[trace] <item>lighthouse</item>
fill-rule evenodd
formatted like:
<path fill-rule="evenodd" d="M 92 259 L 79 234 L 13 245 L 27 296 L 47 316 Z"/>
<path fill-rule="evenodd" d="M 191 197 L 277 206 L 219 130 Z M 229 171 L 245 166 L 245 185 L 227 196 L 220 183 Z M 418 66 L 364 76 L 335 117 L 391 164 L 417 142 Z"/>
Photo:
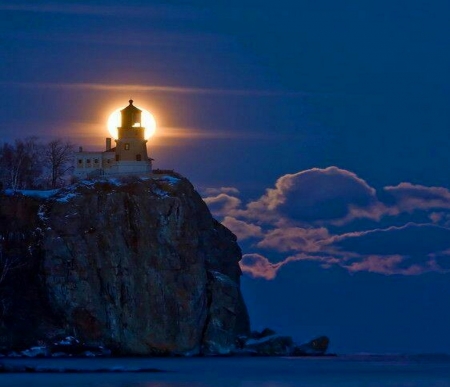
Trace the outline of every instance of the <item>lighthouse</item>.
<path fill-rule="evenodd" d="M 118 129 L 118 138 L 116 139 L 115 156 L 115 162 L 111 169 L 110 173 L 115 174 L 126 174 L 147 173 L 151 173 L 151 160 L 148 159 L 145 135 L 145 128 L 142 124 L 142 110 L 133 105 L 134 100 L 130 100 L 128 106 L 120 111 L 121 117 L 121 125 Z"/>
<path fill-rule="evenodd" d="M 120 125 L 116 128 L 117 137 L 115 139 L 116 146 L 112 148 L 112 138 L 106 138 L 106 149 L 102 152 L 84 152 L 81 146 L 76 155 L 76 163 L 74 171 L 75 176 L 81 178 L 92 177 L 104 175 L 122 176 L 133 175 L 146 175 L 152 173 L 152 159 L 148 157 L 147 148 L 146 129 L 144 125 L 143 115 L 143 111 L 137 107 L 133 105 L 134 101 L 130 99 L 129 105 L 120 110 Z"/>

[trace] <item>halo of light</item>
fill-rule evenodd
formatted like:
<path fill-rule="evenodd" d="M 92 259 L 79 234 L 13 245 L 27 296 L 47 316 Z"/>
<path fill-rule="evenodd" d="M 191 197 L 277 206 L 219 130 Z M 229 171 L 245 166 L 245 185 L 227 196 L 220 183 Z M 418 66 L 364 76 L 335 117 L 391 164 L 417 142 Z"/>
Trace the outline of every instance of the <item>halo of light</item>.
<path fill-rule="evenodd" d="M 144 137 L 146 140 L 153 136 L 155 132 L 156 128 L 156 123 L 155 119 L 151 113 L 144 109 L 135 105 L 139 109 L 142 111 L 141 116 L 141 126 L 145 128 Z M 110 134 L 114 139 L 118 139 L 118 129 L 121 125 L 121 111 L 125 108 L 119 108 L 112 112 L 109 117 L 107 123 L 107 127 Z"/>

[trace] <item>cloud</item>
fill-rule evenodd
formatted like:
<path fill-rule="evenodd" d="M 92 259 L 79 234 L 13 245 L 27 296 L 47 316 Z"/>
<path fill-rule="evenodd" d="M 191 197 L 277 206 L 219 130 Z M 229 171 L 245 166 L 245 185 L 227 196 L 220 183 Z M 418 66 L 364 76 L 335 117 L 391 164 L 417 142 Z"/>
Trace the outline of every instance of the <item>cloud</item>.
<path fill-rule="evenodd" d="M 239 96 L 262 97 L 276 97 L 280 96 L 289 97 L 303 97 L 312 95 L 309 93 L 300 91 L 296 92 L 292 92 L 280 90 L 234 89 L 212 88 L 185 87 L 179 86 L 155 85 L 121 84 L 91 83 L 46 83 L 32 82 L 28 83 L 20 82 L 1 82 L 0 84 L 5 86 L 12 87 L 41 88 L 62 89 L 89 91 L 87 90 L 110 92 L 156 92 L 178 94 L 216 95 L 230 95 Z"/>
<path fill-rule="evenodd" d="M 206 195 L 217 195 L 221 193 L 229 194 L 233 194 L 235 195 L 239 194 L 239 190 L 237 188 L 233 187 L 221 187 L 217 188 L 206 188 L 202 190 L 202 193 Z"/>
<path fill-rule="evenodd" d="M 323 242 L 327 240 L 330 236 L 328 231 L 325 227 L 319 228 L 308 228 L 289 227 L 285 228 L 279 228 L 268 231 L 263 238 L 256 246 L 267 249 L 272 249 L 280 252 L 295 251 L 315 252 L 320 251 L 323 247 Z"/>
<path fill-rule="evenodd" d="M 208 206 L 211 212 L 216 216 L 224 216 L 231 215 L 239 208 L 241 204 L 241 200 L 239 198 L 223 193 L 218 194 L 220 195 L 203 198 L 203 199 Z"/>
<path fill-rule="evenodd" d="M 253 254 L 244 254 L 240 262 L 240 266 L 243 273 L 247 274 L 254 278 L 263 278 L 267 280 L 271 280 L 275 278 L 279 267 L 272 263 L 265 257 L 259 254 L 251 253 Z"/>
<path fill-rule="evenodd" d="M 250 223 L 245 222 L 229 216 L 227 216 L 223 219 L 222 224 L 233 232 L 241 241 L 250 238 L 257 238 L 263 236 L 263 233 L 261 227 Z"/>
<path fill-rule="evenodd" d="M 316 234 L 302 233 L 303 239 L 299 244 L 288 246 L 289 241 L 281 244 L 265 245 L 280 252 L 291 250 L 299 252 L 282 260 L 283 265 L 290 262 L 301 261 L 315 261 L 325 268 L 336 266 L 342 267 L 352 273 L 364 271 L 386 275 L 417 275 L 429 272 L 447 272 L 447 253 L 450 249 L 450 229 L 430 224 L 421 225 L 410 223 L 400 227 L 393 226 L 385 229 L 368 230 L 329 236 L 326 229 Z M 266 235 L 283 235 L 282 230 L 271 231 Z"/>
<path fill-rule="evenodd" d="M 347 270 L 352 274 L 359 272 L 367 272 L 385 275 L 404 275 L 413 276 L 431 272 L 447 273 L 450 269 L 445 269 L 438 265 L 435 259 L 430 258 L 421 264 L 408 264 L 409 257 L 398 255 L 374 255 L 362 256 L 358 259 L 347 263 L 344 261 L 332 256 L 318 256 L 303 254 L 288 257 L 280 262 L 272 263 L 269 259 L 259 254 L 253 253 L 244 255 L 240 263 L 242 272 L 254 278 L 262 278 L 267 280 L 271 280 L 275 279 L 280 269 L 288 264 L 293 262 L 308 261 L 318 262 L 323 268 L 327 269 L 334 266 L 338 266 Z"/>
<path fill-rule="evenodd" d="M 274 263 L 270 262 L 268 258 L 260 254 L 254 253 L 244 254 L 240 262 L 240 266 L 243 273 L 247 274 L 254 278 L 263 278 L 267 280 L 274 280 L 279 270 L 287 264 L 292 262 L 309 260 L 322 262 L 326 266 L 337 263 L 338 259 L 328 256 L 312 256 L 305 254 L 300 254 L 288 257 L 279 262 Z"/>
<path fill-rule="evenodd" d="M 352 172 L 335 167 L 322 169 L 316 168 L 282 176 L 258 199 L 245 204 L 240 199 L 240 194 L 237 190 L 224 188 L 209 191 L 215 195 L 206 199 L 215 215 L 222 218 L 223 224 L 234 232 L 243 243 L 244 258 L 241 263 L 243 272 L 255 278 L 275 279 L 280 268 L 292 263 L 306 261 L 315 262 L 323 268 L 340 267 L 351 273 L 368 272 L 384 275 L 418 275 L 429 272 L 445 273 L 450 270 L 450 191 L 443 187 L 429 187 L 407 183 L 381 188 L 378 192 L 365 181 Z M 274 263 L 269 260 L 267 256 L 274 257 Z"/>
<path fill-rule="evenodd" d="M 394 206 L 398 208 L 399 212 L 412 212 L 418 210 L 443 209 L 450 209 L 450 192 L 447 188 L 441 187 L 428 187 L 420 185 L 415 185 L 403 182 L 396 186 L 389 186 L 384 188 L 384 191 L 390 195 L 394 203 Z"/>
<path fill-rule="evenodd" d="M 59 14 L 92 15 L 118 17 L 144 18 L 148 20 L 198 20 L 207 17 L 207 13 L 204 9 L 187 6 L 174 6 L 161 4 L 149 6 L 131 6 L 109 5 L 105 6 L 99 5 L 75 4 L 62 4 L 55 2 L 42 2 L 37 4 L 26 2 L 11 2 L 7 4 L 0 4 L 0 10 L 7 11 Z"/>
<path fill-rule="evenodd" d="M 277 273 L 280 268 L 284 266 L 288 262 L 283 261 L 278 263 L 272 263 L 265 257 L 259 254 L 244 254 L 242 260 L 240 261 L 240 265 L 242 272 L 247 274 L 255 278 L 263 278 L 267 280 L 271 280 L 275 278 Z"/>
<path fill-rule="evenodd" d="M 420 264 L 407 262 L 411 258 L 399 255 L 371 255 L 360 258 L 360 260 L 341 266 L 353 273 L 363 271 L 387 275 L 393 275 L 397 274 L 402 275 L 418 275 L 433 271 L 438 272 L 445 272 L 436 262 L 434 259 L 429 259 Z"/>
<path fill-rule="evenodd" d="M 164 138 L 166 146 L 168 142 L 167 140 L 176 139 L 197 139 L 201 138 L 214 139 L 220 139 L 229 140 L 230 138 L 243 139 L 256 139 L 269 140 L 277 137 L 277 133 L 271 134 L 263 134 L 255 132 L 235 132 L 226 129 L 210 128 L 206 129 L 189 127 L 174 127 L 160 126 L 155 134 L 153 140 L 156 138 Z"/>
<path fill-rule="evenodd" d="M 296 173 L 284 175 L 277 180 L 274 188 L 267 189 L 265 194 L 255 201 L 248 203 L 246 212 L 241 215 L 262 222 L 269 222 L 279 221 L 281 216 L 292 223 L 330 225 L 342 226 L 358 219 L 366 219 L 378 221 L 387 216 L 394 217 L 404 213 L 411 213 L 415 211 L 450 210 L 450 190 L 443 187 L 429 187 L 407 183 L 402 183 L 396 186 L 388 186 L 381 189 L 382 199 L 377 195 L 377 191 L 365 181 L 352 172 L 332 166 L 324 169 L 314 168 Z"/>
<path fill-rule="evenodd" d="M 280 269 L 290 263 L 303 261 L 316 262 L 324 269 L 328 269 L 332 267 L 340 267 L 346 270 L 351 274 L 359 272 L 367 272 L 385 275 L 418 275 L 431 272 L 445 273 L 450 271 L 450 264 L 448 269 L 437 263 L 438 258 L 442 258 L 442 255 L 437 257 L 427 256 L 423 262 L 413 262 L 410 257 L 399 255 L 364 255 L 350 254 L 350 256 L 320 255 L 308 254 L 302 253 L 286 257 L 281 262 L 272 263 L 269 259 L 262 255 L 257 253 L 244 254 L 243 258 L 240 263 L 242 272 L 254 278 L 263 278 L 267 280 L 271 280 L 275 279 Z"/>
<path fill-rule="evenodd" d="M 369 208 L 377 204 L 376 191 L 365 182 L 353 173 L 333 166 L 325 169 L 315 168 L 293 174 L 286 174 L 278 179 L 274 189 L 267 189 L 266 194 L 256 201 L 248 203 L 248 216 L 268 220 L 267 212 L 276 213 L 296 221 L 305 222 L 329 221 L 346 218 L 353 208 Z"/>
<path fill-rule="evenodd" d="M 334 236 L 327 242 L 340 250 L 357 252 L 361 254 L 375 254 L 379 255 L 383 254 L 420 255 L 425 255 L 434 252 L 443 251 L 450 248 L 450 229 L 432 224 L 419 224 L 409 223 L 400 227 L 392 226 L 385 229 L 377 229 L 355 232 Z"/>
<path fill-rule="evenodd" d="M 445 213 L 441 212 L 432 212 L 432 213 L 428 215 L 429 219 L 434 223 L 440 223 L 444 218 L 445 217 Z"/>
<path fill-rule="evenodd" d="M 2 32 L 0 29 L 0 38 L 6 39 L 69 43 L 84 43 L 89 42 L 90 45 L 98 45 L 149 47 L 153 47 L 160 49 L 163 47 L 168 47 L 172 49 L 178 48 L 180 49 L 199 44 L 212 46 L 216 46 L 220 44 L 227 44 L 226 37 L 210 33 L 166 31 L 162 30 L 152 31 L 150 35 L 141 31 L 137 34 L 130 31 L 125 34 L 118 30 L 107 34 L 100 32 L 101 33 L 79 31 L 69 34 L 61 34 L 60 31 L 26 31 Z M 57 87 L 50 84 L 38 83 L 37 87 Z M 15 85 L 27 85 L 22 82 Z M 70 84 L 66 84 L 65 88 L 69 88 Z"/>

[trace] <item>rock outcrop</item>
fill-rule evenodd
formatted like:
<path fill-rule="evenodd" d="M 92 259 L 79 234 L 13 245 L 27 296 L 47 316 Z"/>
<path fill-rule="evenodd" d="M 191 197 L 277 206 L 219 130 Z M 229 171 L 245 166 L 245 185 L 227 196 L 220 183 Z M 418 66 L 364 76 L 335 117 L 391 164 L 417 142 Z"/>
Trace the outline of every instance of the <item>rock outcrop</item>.
<path fill-rule="evenodd" d="M 321 336 L 315 339 L 314 339 L 309 342 L 295 347 L 292 353 L 293 356 L 320 356 L 325 354 L 328 348 L 329 344 L 329 338 L 325 336 Z"/>
<path fill-rule="evenodd" d="M 323 356 L 327 354 L 329 339 L 325 336 L 321 336 L 307 343 L 299 345 L 295 343 L 290 336 L 279 335 L 273 330 L 267 328 L 260 332 L 251 332 L 250 337 L 239 336 L 237 353 L 241 355 L 260 356 Z"/>
<path fill-rule="evenodd" d="M 3 347 L 19 347 L 51 342 L 57 337 L 74 336 L 88 345 L 102 345 L 122 355 L 208 354 L 223 354 L 233 351 L 237 336 L 249 334 L 249 318 L 240 290 L 240 267 L 241 252 L 234 235 L 212 217 L 206 205 L 188 181 L 175 173 L 140 179 L 83 181 L 45 197 L 32 197 L 19 194 L 0 196 L 1 264 L 11 263 L 0 284 L 1 306 L 0 337 Z"/>

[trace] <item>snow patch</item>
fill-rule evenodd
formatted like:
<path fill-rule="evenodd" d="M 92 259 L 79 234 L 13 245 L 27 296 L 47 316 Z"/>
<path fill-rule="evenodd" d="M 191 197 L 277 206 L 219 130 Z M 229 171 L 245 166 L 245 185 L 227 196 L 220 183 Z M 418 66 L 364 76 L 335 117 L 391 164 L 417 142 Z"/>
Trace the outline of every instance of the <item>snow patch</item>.
<path fill-rule="evenodd" d="M 24 196 L 40 198 L 48 199 L 54 195 L 59 192 L 59 189 L 49 190 L 19 190 L 7 189 L 4 191 L 6 195 L 11 196 L 12 196 L 18 193 Z"/>
<path fill-rule="evenodd" d="M 168 193 L 158 188 L 154 188 L 151 192 L 156 195 L 160 197 L 160 198 L 164 198 L 169 197 Z"/>
<path fill-rule="evenodd" d="M 224 274 L 217 271 L 213 271 L 211 270 L 209 271 L 213 276 L 214 278 L 218 280 L 218 281 L 228 285 L 234 286 L 238 286 L 237 285 L 231 278 Z"/>
<path fill-rule="evenodd" d="M 116 186 L 120 186 L 124 184 L 123 183 L 120 179 L 116 178 L 108 178 L 107 181 L 109 183 L 112 185 Z"/>
<path fill-rule="evenodd" d="M 21 355 L 28 357 L 48 356 L 49 354 L 48 348 L 44 346 L 35 346 L 37 347 L 32 347 L 28 349 L 21 352 Z"/>
<path fill-rule="evenodd" d="M 67 336 L 67 337 L 59 341 L 54 343 L 54 345 L 76 345 L 80 343 L 79 340 L 72 336 Z"/>
<path fill-rule="evenodd" d="M 57 202 L 67 202 L 71 199 L 78 196 L 77 194 L 70 192 L 65 195 L 56 199 Z"/>
<path fill-rule="evenodd" d="M 44 205 L 40 205 L 37 214 L 39 219 L 44 222 L 48 219 L 45 215 L 45 213 L 46 207 Z"/>
<path fill-rule="evenodd" d="M 159 181 L 163 181 L 167 182 L 171 185 L 175 185 L 180 182 L 180 179 L 172 176 L 167 175 L 163 175 L 163 176 L 156 179 L 155 180 Z"/>

